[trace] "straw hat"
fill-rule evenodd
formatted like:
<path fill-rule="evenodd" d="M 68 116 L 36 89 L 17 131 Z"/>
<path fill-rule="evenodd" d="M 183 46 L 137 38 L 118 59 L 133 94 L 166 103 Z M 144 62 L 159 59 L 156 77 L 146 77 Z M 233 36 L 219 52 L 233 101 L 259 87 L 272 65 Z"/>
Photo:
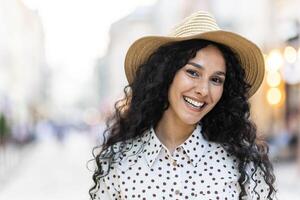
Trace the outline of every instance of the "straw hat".
<path fill-rule="evenodd" d="M 159 47 L 170 42 L 183 41 L 193 39 L 204 39 L 225 45 L 232 49 L 232 51 L 237 54 L 242 66 L 245 70 L 245 76 L 246 80 L 251 86 L 248 93 L 248 97 L 251 97 L 257 90 L 263 81 L 264 73 L 264 61 L 263 56 L 259 48 L 254 43 L 235 33 L 222 30 L 219 28 L 214 18 L 209 13 L 201 11 L 199 11 L 184 19 L 180 24 L 176 26 L 172 33 L 168 36 L 149 36 L 140 38 L 132 44 L 127 52 L 125 60 L 125 71 L 128 82 L 132 83 L 137 69 L 141 64 L 145 63 L 151 54 Z"/>

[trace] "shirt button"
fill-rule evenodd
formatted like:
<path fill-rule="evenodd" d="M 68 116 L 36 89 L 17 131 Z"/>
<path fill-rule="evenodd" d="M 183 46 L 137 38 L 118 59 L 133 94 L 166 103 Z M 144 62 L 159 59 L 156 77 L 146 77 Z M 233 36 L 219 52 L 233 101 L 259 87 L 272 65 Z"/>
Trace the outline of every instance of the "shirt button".
<path fill-rule="evenodd" d="M 173 166 L 177 166 L 177 163 L 175 159 L 172 164 Z"/>
<path fill-rule="evenodd" d="M 180 191 L 179 190 L 175 190 L 175 194 L 178 195 L 180 194 Z"/>

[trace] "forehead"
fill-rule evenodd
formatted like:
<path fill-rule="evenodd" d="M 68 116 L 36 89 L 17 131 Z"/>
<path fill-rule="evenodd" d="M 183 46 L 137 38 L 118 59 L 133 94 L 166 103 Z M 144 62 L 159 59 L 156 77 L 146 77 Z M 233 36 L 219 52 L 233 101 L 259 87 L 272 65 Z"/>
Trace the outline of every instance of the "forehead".
<path fill-rule="evenodd" d="M 200 65 L 201 66 L 205 69 L 209 70 L 218 71 L 226 71 L 226 63 L 224 57 L 222 53 L 216 46 L 210 45 L 197 51 L 196 56 L 190 60 L 190 61 Z"/>

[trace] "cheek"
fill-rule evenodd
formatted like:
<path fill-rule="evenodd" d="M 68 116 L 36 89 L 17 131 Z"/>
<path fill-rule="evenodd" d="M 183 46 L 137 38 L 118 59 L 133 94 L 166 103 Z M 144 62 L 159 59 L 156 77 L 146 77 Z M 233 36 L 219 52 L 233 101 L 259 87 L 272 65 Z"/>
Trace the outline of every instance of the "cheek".
<path fill-rule="evenodd" d="M 183 73 L 179 73 L 174 79 L 172 84 L 171 85 L 168 93 L 169 101 L 173 99 L 174 100 L 180 98 L 183 93 L 187 91 L 192 87 L 193 83 L 193 82 L 186 77 Z"/>
<path fill-rule="evenodd" d="M 219 88 L 215 90 L 213 94 L 213 98 L 216 103 L 221 99 L 223 92 L 223 87 L 221 88 Z"/>
<path fill-rule="evenodd" d="M 174 104 L 176 104 L 178 97 L 178 92 L 176 86 L 172 85 L 171 86 L 168 92 L 168 100 L 170 104 L 174 106 Z"/>

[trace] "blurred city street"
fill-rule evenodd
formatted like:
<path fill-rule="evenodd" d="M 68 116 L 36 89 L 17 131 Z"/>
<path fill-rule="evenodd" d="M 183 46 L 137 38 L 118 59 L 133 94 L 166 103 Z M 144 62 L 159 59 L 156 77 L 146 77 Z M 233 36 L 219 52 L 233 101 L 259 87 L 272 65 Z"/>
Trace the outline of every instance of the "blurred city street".
<path fill-rule="evenodd" d="M 89 200 L 89 188 L 93 185 L 92 178 L 92 161 L 88 167 L 88 161 L 92 159 L 92 148 L 103 139 L 102 133 L 107 119 L 113 114 L 116 101 L 124 96 L 123 90 L 129 93 L 131 88 L 123 89 L 128 84 L 124 69 L 126 53 L 132 43 L 139 37 L 153 35 L 165 35 L 183 18 L 197 11 L 203 10 L 213 14 L 221 28 L 240 34 L 257 44 L 263 53 L 265 65 L 265 76 L 258 91 L 249 100 L 251 107 L 251 120 L 256 124 L 258 136 L 265 138 L 270 147 L 270 160 L 275 161 L 276 186 L 279 200 L 300 200 L 300 17 L 299 13 L 300 1 L 292 0 L 258 0 L 248 1 L 232 0 L 228 1 L 214 0 L 173 0 L 172 2 L 165 0 L 129 0 L 121 1 L 115 0 L 105 1 L 93 0 L 89 1 L 81 0 L 0 0 L 0 176 L 0 200 Z"/>
<path fill-rule="evenodd" d="M 86 163 L 91 157 L 91 152 L 92 146 L 88 137 L 82 133 L 75 132 L 68 135 L 64 142 L 60 142 L 56 140 L 48 140 L 42 141 L 32 146 L 25 155 L 26 156 L 14 170 L 7 174 L 6 184 L 0 188 L 0 199 L 3 200 L 83 200 L 89 199 L 88 194 L 88 190 L 91 185 L 91 174 L 86 167 Z M 300 195 L 300 174 L 294 163 L 275 164 L 275 169 L 279 191 L 278 195 L 278 199 L 283 200 L 297 200 Z"/>

